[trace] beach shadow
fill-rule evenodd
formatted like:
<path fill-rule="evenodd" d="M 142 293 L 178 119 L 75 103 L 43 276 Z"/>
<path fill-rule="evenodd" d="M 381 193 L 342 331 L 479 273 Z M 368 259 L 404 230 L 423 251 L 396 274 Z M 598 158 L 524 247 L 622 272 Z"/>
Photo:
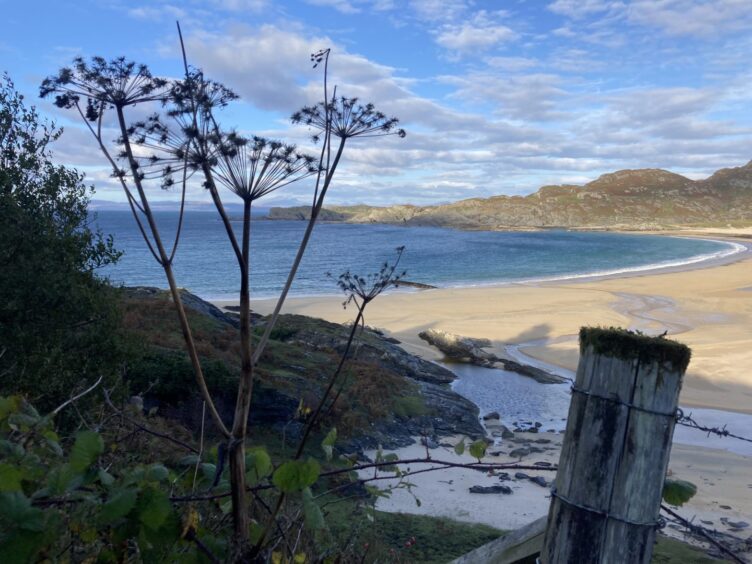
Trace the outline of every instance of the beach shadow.
<path fill-rule="evenodd" d="M 508 343 L 523 344 L 542 344 L 548 341 L 551 337 L 551 332 L 552 328 L 549 324 L 543 323 L 544 324 L 539 324 L 532 327 L 507 340 Z"/>

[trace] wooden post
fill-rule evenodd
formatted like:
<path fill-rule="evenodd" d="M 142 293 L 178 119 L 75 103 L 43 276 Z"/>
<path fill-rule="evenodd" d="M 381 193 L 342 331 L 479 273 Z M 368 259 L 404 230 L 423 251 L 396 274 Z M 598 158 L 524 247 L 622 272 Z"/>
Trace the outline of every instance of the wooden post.
<path fill-rule="evenodd" d="M 541 564 L 634 563 L 650 563 L 659 515 L 663 484 L 668 463 L 681 382 L 690 358 L 690 350 L 684 345 L 662 338 L 653 338 L 619 329 L 583 328 L 580 332 L 580 359 L 572 395 L 567 425 L 551 502 L 540 560 Z"/>

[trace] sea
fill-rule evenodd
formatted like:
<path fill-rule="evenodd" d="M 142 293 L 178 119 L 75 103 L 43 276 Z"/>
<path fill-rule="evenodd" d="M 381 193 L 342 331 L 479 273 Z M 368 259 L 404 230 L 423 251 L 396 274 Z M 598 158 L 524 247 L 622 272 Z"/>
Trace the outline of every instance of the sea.
<path fill-rule="evenodd" d="M 399 267 L 406 270 L 408 280 L 440 287 L 460 287 L 530 283 L 645 272 L 679 267 L 724 258 L 747 249 L 740 243 L 654 235 L 554 230 L 531 232 L 494 232 L 466 231 L 443 228 L 325 223 L 317 224 L 291 293 L 298 296 L 337 295 L 336 276 L 347 270 L 363 276 L 379 270 L 384 263 L 395 260 L 397 247 L 406 247 Z M 481 414 L 498 411 L 507 427 L 540 423 L 543 430 L 563 432 L 570 398 L 570 384 L 540 384 L 530 378 L 500 369 L 458 364 L 444 364 L 458 376 L 451 387 L 478 406 Z M 177 283 L 207 300 L 233 299 L 237 296 L 239 272 L 223 226 L 214 213 L 203 211 L 190 211 L 186 214 L 174 261 Z M 252 229 L 251 287 L 254 298 L 273 297 L 281 290 L 306 225 L 301 221 L 274 221 L 255 218 Z M 163 270 L 153 259 L 129 211 L 100 210 L 92 218 L 92 225 L 113 236 L 116 247 L 124 253 L 120 261 L 98 272 L 116 284 L 166 287 Z M 752 446 L 735 440 L 719 443 L 712 438 L 678 426 L 674 441 L 702 447 L 723 448 L 742 455 L 752 455 Z M 685 409 L 710 426 L 729 422 L 729 428 L 751 428 L 752 416 L 708 409 Z M 521 344 L 507 346 L 507 353 L 520 362 L 529 363 L 572 379 L 573 373 L 526 356 Z M 155 213 L 166 245 L 173 245 L 178 219 L 174 212 L 159 211 Z M 235 222 L 238 234 L 242 223 Z"/>
<path fill-rule="evenodd" d="M 730 255 L 743 249 L 737 244 L 701 239 L 604 232 L 576 232 L 561 230 L 526 232 L 500 232 L 466 231 L 445 228 L 323 223 L 317 225 L 291 292 L 296 296 L 333 295 L 338 293 L 336 277 L 347 270 L 359 276 L 377 272 L 385 262 L 390 263 L 397 257 L 396 247 L 406 247 L 398 268 L 407 271 L 406 280 L 439 287 L 460 287 L 571 279 L 647 271 L 652 269 L 676 267 Z M 223 227 L 216 214 L 204 211 L 190 211 L 186 214 L 174 261 L 177 283 L 207 300 L 233 299 L 239 289 L 239 271 Z M 305 222 L 257 219 L 253 221 L 251 233 L 251 289 L 253 298 L 274 297 L 282 288 L 305 228 Z M 92 218 L 92 224 L 113 237 L 115 246 L 124 253 L 119 263 L 100 269 L 99 274 L 116 284 L 167 287 L 163 271 L 151 255 L 129 211 L 100 210 Z M 169 248 L 174 242 L 178 219 L 175 212 L 161 211 L 155 213 L 163 239 Z M 242 223 L 234 222 L 236 233 L 240 234 Z"/>

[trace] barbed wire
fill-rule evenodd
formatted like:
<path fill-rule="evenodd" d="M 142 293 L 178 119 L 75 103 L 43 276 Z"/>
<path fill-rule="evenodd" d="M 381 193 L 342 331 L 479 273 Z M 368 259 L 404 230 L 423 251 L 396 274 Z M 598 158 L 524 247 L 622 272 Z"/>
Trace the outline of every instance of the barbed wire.
<path fill-rule="evenodd" d="M 715 538 L 714 535 L 718 535 L 718 532 L 696 524 L 671 509 L 664 504 L 661 504 L 661 510 L 671 517 L 673 522 L 680 524 L 696 537 L 700 537 L 715 547 L 723 554 L 729 557 L 736 562 L 740 564 L 746 564 L 746 561 L 730 548 Z"/>
<path fill-rule="evenodd" d="M 713 434 L 722 437 L 728 437 L 747 442 L 752 443 L 752 438 L 744 437 L 730 432 L 725 424 L 721 427 L 712 427 L 701 424 L 694 420 L 691 413 L 686 416 L 681 408 L 677 408 L 676 417 L 676 424 L 689 428 L 695 429 L 700 431 L 705 432 L 709 435 Z"/>

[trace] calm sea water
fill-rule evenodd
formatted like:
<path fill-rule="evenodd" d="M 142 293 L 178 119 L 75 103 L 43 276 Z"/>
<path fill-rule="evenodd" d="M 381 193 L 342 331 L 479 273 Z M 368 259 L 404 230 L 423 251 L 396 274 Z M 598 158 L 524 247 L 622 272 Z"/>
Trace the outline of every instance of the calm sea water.
<path fill-rule="evenodd" d="M 393 259 L 396 247 L 404 245 L 406 249 L 401 266 L 408 271 L 407 279 L 441 287 L 479 285 L 529 280 L 567 278 L 599 273 L 613 273 L 644 269 L 653 265 L 677 265 L 735 252 L 731 244 L 701 240 L 625 234 L 556 231 L 534 232 L 472 232 L 440 228 L 375 225 L 318 224 L 293 287 L 295 295 L 335 294 L 339 292 L 327 272 L 337 275 L 348 269 L 360 275 L 378 271 L 382 263 Z M 222 225 L 215 214 L 208 212 L 190 212 L 186 215 L 184 228 L 175 260 L 175 272 L 179 284 L 207 299 L 233 298 L 239 288 L 237 267 Z M 254 297 L 272 297 L 281 289 L 305 228 L 304 222 L 258 220 L 252 228 L 252 265 L 251 286 Z M 117 283 L 166 287 L 162 270 L 150 255 L 128 211 L 99 211 L 95 223 L 105 232 L 114 235 L 116 246 L 125 253 L 119 264 L 101 270 L 100 274 Z M 177 216 L 171 212 L 156 212 L 164 239 L 171 240 L 177 223 Z"/>

